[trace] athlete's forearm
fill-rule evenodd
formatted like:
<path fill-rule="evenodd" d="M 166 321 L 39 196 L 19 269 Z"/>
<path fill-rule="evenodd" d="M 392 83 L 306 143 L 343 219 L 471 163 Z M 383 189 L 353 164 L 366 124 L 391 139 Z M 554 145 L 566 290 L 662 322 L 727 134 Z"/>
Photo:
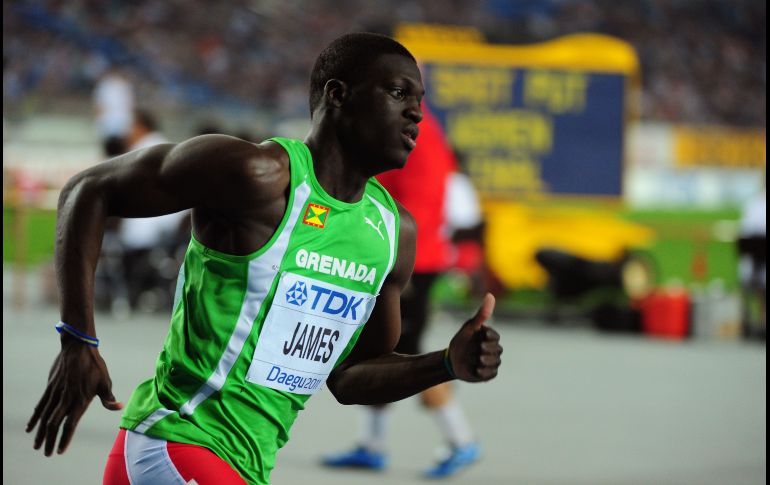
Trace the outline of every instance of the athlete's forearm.
<path fill-rule="evenodd" d="M 397 401 L 412 396 L 426 389 L 452 379 L 443 361 L 443 350 L 420 355 L 406 355 L 393 353 L 384 356 L 355 363 L 346 367 L 344 363 L 331 375 L 327 386 L 341 404 L 382 404 Z"/>
<path fill-rule="evenodd" d="M 60 300 L 60 313 L 62 321 L 91 336 L 95 336 L 93 309 L 94 275 L 100 251 L 107 213 L 105 199 L 94 178 L 83 174 L 78 174 L 69 181 L 62 190 L 59 199 L 57 218 L 55 258 Z"/>

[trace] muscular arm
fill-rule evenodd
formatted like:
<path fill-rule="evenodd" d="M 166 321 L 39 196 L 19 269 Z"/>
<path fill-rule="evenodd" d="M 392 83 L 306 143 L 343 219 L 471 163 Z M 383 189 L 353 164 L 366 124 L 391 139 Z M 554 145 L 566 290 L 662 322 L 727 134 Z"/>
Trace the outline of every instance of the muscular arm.
<path fill-rule="evenodd" d="M 329 388 L 339 402 L 345 404 L 378 404 L 398 401 L 453 378 L 444 364 L 444 349 L 420 355 L 404 355 L 393 352 L 400 336 L 400 296 L 411 276 L 415 255 L 416 229 L 414 220 L 405 210 L 401 209 L 401 225 L 399 241 L 399 253 L 395 266 L 382 288 L 374 310 L 351 354 L 331 374 L 327 382 Z M 453 369 L 458 378 L 469 381 L 483 381 L 491 379 L 496 375 L 502 351 L 497 332 L 483 324 L 491 315 L 495 300 L 488 294 L 477 315 L 466 322 L 450 343 L 449 348 Z"/>
<path fill-rule="evenodd" d="M 61 320 L 87 335 L 96 336 L 93 312 L 94 275 L 107 216 L 140 217 L 162 215 L 193 207 L 206 211 L 228 211 L 236 214 L 245 213 L 262 202 L 279 200 L 288 181 L 288 170 L 283 169 L 285 161 L 272 144 L 260 146 L 222 135 L 208 135 L 194 138 L 179 144 L 163 144 L 126 154 L 77 174 L 65 185 L 59 199 L 56 242 L 56 266 L 60 295 Z M 62 332 L 62 348 L 53 365 L 47 387 L 27 426 L 29 432 L 40 422 L 34 445 L 37 450 L 45 439 L 45 455 L 52 453 L 59 427 L 64 422 L 59 448 L 59 454 L 67 447 L 78 421 L 96 394 L 100 397 L 104 406 L 114 410 L 123 407 L 113 397 L 107 368 L 97 350 Z"/>
<path fill-rule="evenodd" d="M 209 135 L 194 138 L 179 144 L 163 144 L 129 153 L 81 172 L 68 181 L 60 194 L 57 224 L 56 267 L 61 297 L 61 316 L 63 321 L 91 335 L 95 335 L 93 319 L 93 278 L 104 230 L 104 221 L 108 216 L 129 217 L 147 217 L 171 213 L 194 207 L 209 210 L 243 211 L 281 195 L 280 184 L 274 184 L 275 174 L 264 175 L 272 169 L 278 173 L 277 164 L 266 155 L 267 150 L 235 138 L 219 135 Z"/>

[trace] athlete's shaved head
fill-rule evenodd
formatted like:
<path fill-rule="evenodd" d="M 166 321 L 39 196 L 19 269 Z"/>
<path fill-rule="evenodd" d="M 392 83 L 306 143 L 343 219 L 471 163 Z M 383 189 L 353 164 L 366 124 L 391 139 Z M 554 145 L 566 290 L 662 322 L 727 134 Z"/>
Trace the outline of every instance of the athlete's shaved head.
<path fill-rule="evenodd" d="M 365 74 L 369 66 L 381 56 L 388 54 L 395 54 L 404 56 L 416 62 L 412 54 L 402 45 L 393 39 L 384 35 L 372 33 L 351 33 L 338 38 L 326 47 L 317 58 L 311 74 L 310 91 L 309 101 L 311 117 L 322 98 L 325 84 L 331 79 L 337 79 L 347 83 L 355 83 Z"/>

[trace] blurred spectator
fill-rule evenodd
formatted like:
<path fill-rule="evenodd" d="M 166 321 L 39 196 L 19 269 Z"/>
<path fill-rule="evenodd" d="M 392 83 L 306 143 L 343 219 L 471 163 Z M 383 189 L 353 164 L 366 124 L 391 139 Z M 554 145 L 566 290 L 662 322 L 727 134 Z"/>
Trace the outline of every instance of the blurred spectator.
<path fill-rule="evenodd" d="M 112 158 L 122 154 L 126 153 L 127 149 L 127 141 L 125 137 L 111 136 L 103 140 L 103 150 L 105 158 Z"/>
<path fill-rule="evenodd" d="M 109 67 L 96 84 L 93 95 L 93 99 L 97 124 L 102 141 L 104 154 L 109 157 L 121 154 L 126 142 L 132 122 L 132 115 L 134 108 L 134 95 L 132 85 L 116 67 Z"/>
<path fill-rule="evenodd" d="M 146 110 L 138 109 L 133 112 L 133 121 L 127 137 L 129 147 L 129 151 L 145 148 L 156 145 L 169 142 L 165 136 L 160 132 L 158 124 L 154 116 Z"/>
<path fill-rule="evenodd" d="M 110 217 L 106 220 L 104 234 L 95 275 L 95 284 L 94 293 L 95 306 L 98 310 L 109 311 L 119 318 L 126 317 L 129 311 L 128 295 L 124 272 L 123 259 L 123 251 L 119 233 L 122 219 L 115 217 Z M 110 158 L 126 153 L 124 139 L 113 138 L 107 146 L 107 156 Z M 52 260 L 51 265 L 51 275 L 52 281 L 55 285 L 55 273 Z"/>
<path fill-rule="evenodd" d="M 123 253 L 122 259 L 129 304 L 131 308 L 153 311 L 169 307 L 173 298 L 173 286 L 180 262 L 178 258 L 180 250 L 189 240 L 189 210 L 173 214 L 148 218 L 130 218 L 122 219 L 119 229 L 119 237 Z M 148 111 L 136 110 L 133 117 L 133 123 L 128 137 L 130 151 L 141 149 L 168 142 L 159 130 L 157 121 Z"/>

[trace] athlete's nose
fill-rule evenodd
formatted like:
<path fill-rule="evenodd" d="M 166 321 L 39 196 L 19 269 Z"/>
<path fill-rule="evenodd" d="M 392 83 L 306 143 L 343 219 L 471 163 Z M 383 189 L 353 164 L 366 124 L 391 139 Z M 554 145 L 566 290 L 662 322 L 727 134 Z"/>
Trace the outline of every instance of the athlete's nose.
<path fill-rule="evenodd" d="M 409 106 L 406 110 L 405 115 L 407 118 L 415 123 L 419 123 L 423 118 L 423 113 L 419 102 L 415 102 Z"/>

